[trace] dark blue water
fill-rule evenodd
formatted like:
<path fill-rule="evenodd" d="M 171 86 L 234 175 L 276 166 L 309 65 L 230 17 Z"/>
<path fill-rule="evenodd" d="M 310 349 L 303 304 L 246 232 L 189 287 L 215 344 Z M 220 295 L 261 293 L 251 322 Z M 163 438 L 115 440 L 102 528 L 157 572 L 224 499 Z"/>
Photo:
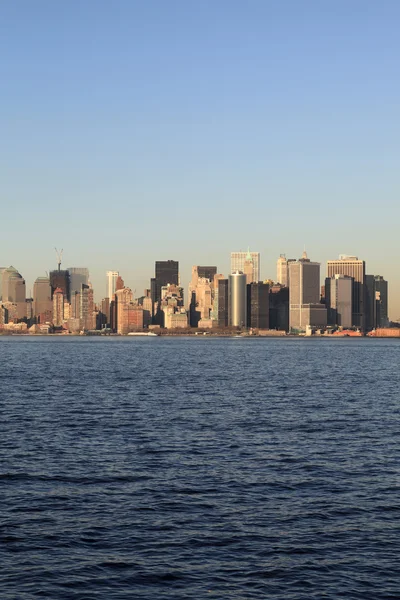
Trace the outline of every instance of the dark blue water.
<path fill-rule="evenodd" d="M 27 600 L 32 598 L 95 600 L 144 599 L 337 599 L 379 600 L 400 597 L 400 344 L 396 340 L 190 339 L 1 338 L 0 343 L 0 600 Z"/>

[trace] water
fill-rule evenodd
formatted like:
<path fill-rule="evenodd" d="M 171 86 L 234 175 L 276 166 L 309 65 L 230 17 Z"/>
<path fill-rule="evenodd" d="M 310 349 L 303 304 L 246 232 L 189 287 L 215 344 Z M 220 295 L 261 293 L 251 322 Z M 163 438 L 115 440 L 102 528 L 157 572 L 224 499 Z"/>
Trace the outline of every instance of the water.
<path fill-rule="evenodd" d="M 400 582 L 399 548 L 400 346 L 397 340 L 214 339 L 28 338 L 0 338 L 0 596 L 1 600 L 44 598 L 55 600 L 192 599 L 378 599 L 399 598 Z"/>

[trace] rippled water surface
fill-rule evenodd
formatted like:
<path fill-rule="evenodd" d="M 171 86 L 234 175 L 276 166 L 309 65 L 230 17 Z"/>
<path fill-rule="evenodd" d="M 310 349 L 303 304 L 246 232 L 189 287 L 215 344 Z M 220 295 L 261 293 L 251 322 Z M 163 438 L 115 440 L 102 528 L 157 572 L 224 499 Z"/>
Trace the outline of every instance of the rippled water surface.
<path fill-rule="evenodd" d="M 396 340 L 214 339 L 130 338 L 0 338 L 0 600 L 39 598 L 93 600 L 146 599 L 309 599 L 336 598 L 372 600 L 400 597 L 400 413 L 400 343 Z"/>

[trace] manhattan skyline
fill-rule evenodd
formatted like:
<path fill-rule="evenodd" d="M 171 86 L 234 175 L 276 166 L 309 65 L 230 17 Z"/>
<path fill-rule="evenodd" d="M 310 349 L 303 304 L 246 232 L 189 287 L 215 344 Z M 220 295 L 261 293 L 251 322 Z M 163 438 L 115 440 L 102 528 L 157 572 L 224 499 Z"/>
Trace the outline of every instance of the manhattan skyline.
<path fill-rule="evenodd" d="M 31 290 L 35 279 L 55 267 L 54 246 L 65 248 L 64 265 L 88 266 L 97 299 L 105 294 L 105 271 L 117 269 L 132 289 L 145 289 L 156 259 L 179 259 L 182 285 L 187 288 L 192 264 L 218 264 L 218 271 L 229 274 L 229 252 L 250 248 L 261 252 L 261 278 L 274 277 L 278 254 L 298 258 L 304 246 L 312 259 L 321 263 L 321 275 L 325 274 L 326 262 L 346 253 L 365 259 L 370 273 L 381 273 L 390 283 L 390 318 L 400 318 L 398 167 L 400 122 L 398 116 L 400 85 L 396 74 L 400 47 L 397 30 L 400 8 L 396 2 L 350 4 L 340 1 L 330 7 L 314 2 L 251 3 L 248 7 L 236 2 L 205 3 L 195 7 L 183 2 L 150 2 L 146 5 L 119 0 L 116 11 L 103 1 L 58 6 L 41 0 L 5 4 L 0 8 L 4 87 L 0 117 L 2 140 L 0 156 L 2 162 L 0 264 L 17 266 Z"/>

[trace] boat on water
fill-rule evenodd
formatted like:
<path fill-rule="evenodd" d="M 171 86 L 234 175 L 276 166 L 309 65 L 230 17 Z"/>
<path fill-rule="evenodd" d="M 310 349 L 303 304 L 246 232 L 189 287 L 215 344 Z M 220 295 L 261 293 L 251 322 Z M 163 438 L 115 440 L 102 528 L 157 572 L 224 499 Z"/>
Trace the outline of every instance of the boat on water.
<path fill-rule="evenodd" d="M 126 335 L 131 336 L 140 336 L 153 337 L 157 337 L 158 335 L 157 333 L 151 332 L 131 332 Z"/>

